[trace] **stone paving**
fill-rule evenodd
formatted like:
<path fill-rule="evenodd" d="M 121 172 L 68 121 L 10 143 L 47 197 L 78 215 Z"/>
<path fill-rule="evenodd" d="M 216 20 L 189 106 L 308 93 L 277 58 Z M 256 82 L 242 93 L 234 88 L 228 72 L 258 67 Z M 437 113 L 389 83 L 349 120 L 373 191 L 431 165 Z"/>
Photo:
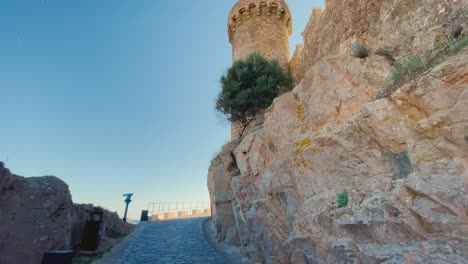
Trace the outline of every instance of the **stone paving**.
<path fill-rule="evenodd" d="M 120 255 L 117 259 L 116 263 L 134 264 L 139 264 L 152 263 L 157 264 L 178 263 L 176 264 L 192 263 L 217 264 L 226 263 L 222 256 L 211 247 L 205 239 L 202 230 L 202 223 L 207 218 L 193 218 L 191 219 L 171 220 L 145 223 L 142 228 L 135 237 L 130 240 L 127 248 Z"/>

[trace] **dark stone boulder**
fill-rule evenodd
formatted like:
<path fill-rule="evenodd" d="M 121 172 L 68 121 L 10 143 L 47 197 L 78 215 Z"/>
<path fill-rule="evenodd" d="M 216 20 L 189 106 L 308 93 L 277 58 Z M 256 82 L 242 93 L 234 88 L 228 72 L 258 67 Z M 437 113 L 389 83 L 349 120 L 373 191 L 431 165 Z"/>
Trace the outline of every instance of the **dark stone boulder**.
<path fill-rule="evenodd" d="M 50 250 L 62 250 L 70 248 L 71 226 L 72 209 L 73 205 L 68 185 L 59 179 L 52 176 L 24 178 L 13 174 L 0 161 L 0 263 L 14 264 L 19 263 L 40 263 L 44 253 Z"/>

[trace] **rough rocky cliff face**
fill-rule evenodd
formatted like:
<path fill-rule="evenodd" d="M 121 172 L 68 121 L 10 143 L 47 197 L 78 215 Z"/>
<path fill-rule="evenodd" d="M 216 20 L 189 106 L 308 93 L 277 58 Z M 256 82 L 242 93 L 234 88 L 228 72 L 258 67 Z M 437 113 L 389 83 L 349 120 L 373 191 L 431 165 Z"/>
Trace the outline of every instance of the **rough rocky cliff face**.
<path fill-rule="evenodd" d="M 96 210 L 102 210 L 104 224 L 100 248 L 106 250 L 115 244 L 122 237 L 132 232 L 135 226 L 122 221 L 117 214 L 101 208 L 96 208 L 92 205 L 73 204 L 68 185 L 59 179 L 52 176 L 24 178 L 13 174 L 0 161 L 0 264 L 14 264 L 18 263 L 37 264 L 41 263 L 43 254 L 51 250 L 63 250 L 76 249 L 77 243 L 81 242 L 85 223 L 90 217 L 90 212 Z"/>
<path fill-rule="evenodd" d="M 427 49 L 436 46 L 443 29 L 426 32 L 466 2 L 460 1 L 378 1 L 357 0 L 353 1 L 330 1 L 320 20 L 344 28 L 348 37 L 328 29 L 324 47 L 318 41 L 312 46 L 305 40 L 304 51 L 318 49 L 306 64 L 304 78 L 292 91 L 277 98 L 267 110 L 262 124 L 252 129 L 241 139 L 227 144 L 212 162 L 209 171 L 208 182 L 212 203 L 213 220 L 218 234 L 218 240 L 243 247 L 243 252 L 255 261 L 270 263 L 468 263 L 468 53 L 467 49 L 428 70 L 415 79 L 404 84 L 388 98 L 375 100 L 375 96 L 387 80 L 391 65 L 385 57 L 375 55 L 362 59 L 352 57 L 347 47 L 363 28 L 377 36 L 391 31 L 391 38 L 407 44 L 416 39 L 408 33 L 408 27 L 419 27 Z M 407 8 L 418 10 L 434 8 L 440 10 L 416 16 L 406 13 Z M 344 190 L 348 194 L 348 204 L 340 208 L 336 199 Z M 379 5 L 378 17 L 386 17 L 386 23 L 370 24 L 376 15 L 373 5 Z M 414 54 L 420 48 L 416 44 L 407 50 L 402 49 L 398 54 Z M 350 16 L 348 20 L 338 16 L 341 12 Z"/>
<path fill-rule="evenodd" d="M 14 264 L 19 263 L 41 263 L 43 253 L 51 250 L 70 249 L 70 240 L 72 209 L 73 205 L 68 187 L 64 182 L 53 176 L 24 178 L 13 174 L 0 162 L 0 263 Z"/>

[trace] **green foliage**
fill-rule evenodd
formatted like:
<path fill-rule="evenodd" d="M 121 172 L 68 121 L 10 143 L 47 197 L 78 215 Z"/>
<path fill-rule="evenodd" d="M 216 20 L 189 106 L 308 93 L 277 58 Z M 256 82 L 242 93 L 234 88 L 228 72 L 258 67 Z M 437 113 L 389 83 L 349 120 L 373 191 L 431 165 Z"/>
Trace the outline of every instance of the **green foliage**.
<path fill-rule="evenodd" d="M 410 78 L 414 76 L 418 73 L 424 70 L 426 67 L 422 60 L 419 56 L 415 56 L 409 58 L 401 63 L 397 63 L 392 67 L 390 75 L 390 82 L 392 85 L 396 84 L 405 79 L 406 79 Z"/>
<path fill-rule="evenodd" d="M 395 62 L 394 66 L 391 69 L 388 82 L 385 86 L 381 88 L 376 96 L 376 99 L 380 99 L 389 96 L 393 92 L 394 92 L 398 85 L 408 80 L 415 78 L 416 76 L 427 68 L 427 66 L 419 56 L 413 56 L 401 62 Z"/>
<path fill-rule="evenodd" d="M 342 208 L 347 206 L 348 204 L 348 195 L 347 190 L 343 190 L 342 192 L 338 194 L 337 199 L 337 203 L 339 208 Z"/>
<path fill-rule="evenodd" d="M 431 66 L 435 65 L 442 62 L 447 58 L 448 54 L 447 46 L 447 42 L 445 42 L 437 47 L 433 50 L 429 51 L 425 56 L 425 60 L 428 67 Z"/>
<path fill-rule="evenodd" d="M 380 99 L 389 96 L 403 83 L 413 79 L 429 68 L 447 59 L 451 55 L 455 55 L 467 47 L 468 47 L 468 36 L 461 35 L 457 38 L 450 38 L 444 43 L 438 47 L 427 52 L 422 58 L 418 55 L 409 58 L 401 62 L 396 62 L 391 69 L 388 83 L 383 87 L 380 90 L 376 96 L 376 99 Z"/>
<path fill-rule="evenodd" d="M 290 88 L 293 81 L 291 77 L 283 73 L 277 61 L 269 61 L 258 54 L 253 54 L 244 60 L 235 62 L 226 74 L 221 77 L 221 83 L 222 89 L 217 98 L 216 109 L 227 116 L 228 120 L 242 123 L 246 126 L 256 115 L 271 105 L 273 99 Z"/>
<path fill-rule="evenodd" d="M 457 54 L 458 53 L 466 47 L 468 47 L 468 36 L 464 36 L 459 38 L 453 39 L 453 38 L 448 41 L 449 46 L 450 50 L 453 54 Z"/>
<path fill-rule="evenodd" d="M 357 42 L 353 42 L 351 48 L 353 56 L 357 58 L 365 58 L 369 56 L 369 53 L 367 47 L 363 44 Z"/>

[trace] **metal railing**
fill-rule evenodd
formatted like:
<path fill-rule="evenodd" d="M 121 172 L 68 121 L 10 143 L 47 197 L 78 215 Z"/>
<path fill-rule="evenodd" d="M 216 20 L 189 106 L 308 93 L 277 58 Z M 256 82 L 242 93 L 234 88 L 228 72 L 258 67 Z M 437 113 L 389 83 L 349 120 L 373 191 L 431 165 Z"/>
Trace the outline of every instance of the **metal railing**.
<path fill-rule="evenodd" d="M 149 214 L 154 218 L 164 219 L 170 218 L 187 217 L 207 214 L 211 213 L 210 209 L 211 207 L 209 201 L 192 201 L 188 202 L 160 202 L 148 203 L 147 209 Z M 165 213 L 166 217 L 162 217 Z M 169 214 L 173 214 L 169 217 L 168 216 Z"/>

